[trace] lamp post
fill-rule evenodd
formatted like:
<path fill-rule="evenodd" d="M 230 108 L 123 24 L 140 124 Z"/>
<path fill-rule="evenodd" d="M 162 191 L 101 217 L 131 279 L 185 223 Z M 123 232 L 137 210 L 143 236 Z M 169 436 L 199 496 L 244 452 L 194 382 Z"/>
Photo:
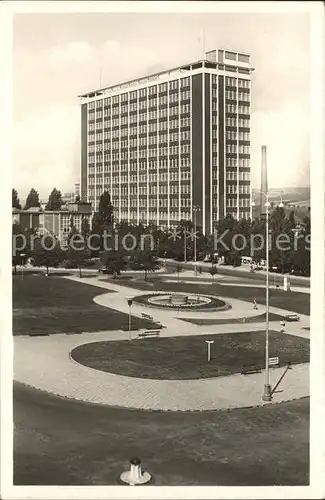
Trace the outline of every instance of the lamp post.
<path fill-rule="evenodd" d="M 262 397 L 263 401 L 272 401 L 272 390 L 270 382 L 269 369 L 269 210 L 270 204 L 268 191 L 260 193 L 265 196 L 265 202 L 266 234 L 266 313 L 265 336 L 265 372 L 264 391 Z M 281 197 L 281 202 L 277 205 L 281 208 L 284 206 Z M 251 205 L 255 206 L 254 200 L 252 200 Z"/>
<path fill-rule="evenodd" d="M 133 297 L 127 297 L 127 301 L 129 308 L 128 326 L 128 340 L 131 341 L 131 308 L 133 300 Z"/>
<path fill-rule="evenodd" d="M 196 238 L 197 222 L 196 217 L 196 213 L 200 211 L 201 210 L 199 206 L 198 205 L 194 205 L 193 208 L 194 216 L 193 220 L 194 218 L 194 256 L 195 274 L 197 270 L 196 266 L 197 258 L 197 253 Z"/>
<path fill-rule="evenodd" d="M 265 334 L 265 372 L 264 389 L 262 397 L 263 401 L 272 401 L 272 391 L 270 383 L 269 366 L 269 206 L 268 191 L 260 193 L 265 196 L 266 220 L 266 311 Z M 255 206 L 254 200 L 252 200 L 251 205 Z"/>
<path fill-rule="evenodd" d="M 185 226 L 184 229 L 184 263 L 188 262 L 187 261 L 187 240 L 186 242 L 187 234 L 187 230 Z"/>
<path fill-rule="evenodd" d="M 265 205 L 266 209 L 266 324 L 265 347 L 265 373 L 264 392 L 261 400 L 267 401 L 271 401 L 272 397 L 272 392 L 270 383 L 269 370 L 269 210 L 268 191 L 265 194 L 266 201 Z"/>

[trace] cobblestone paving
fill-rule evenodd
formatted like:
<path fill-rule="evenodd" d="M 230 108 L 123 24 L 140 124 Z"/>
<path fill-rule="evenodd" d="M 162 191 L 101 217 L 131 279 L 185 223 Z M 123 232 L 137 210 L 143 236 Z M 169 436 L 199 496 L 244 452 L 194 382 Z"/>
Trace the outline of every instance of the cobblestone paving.
<path fill-rule="evenodd" d="M 65 397 L 97 404 L 155 410 L 186 411 L 213 410 L 265 404 L 261 401 L 261 393 L 263 386 L 263 373 L 247 376 L 235 375 L 210 379 L 190 380 L 159 380 L 141 379 L 102 372 L 81 365 L 70 359 L 70 353 L 75 347 L 89 342 L 122 339 L 127 337 L 126 332 L 102 332 L 97 334 L 67 335 L 57 335 L 44 338 L 40 337 L 33 338 L 15 337 L 14 375 L 16 380 L 48 392 Z M 309 392 L 309 364 L 301 364 L 288 371 L 280 387 L 281 392 L 274 394 L 273 403 L 307 396 Z M 283 373 L 284 368 L 273 368 L 270 373 L 273 386 Z"/>

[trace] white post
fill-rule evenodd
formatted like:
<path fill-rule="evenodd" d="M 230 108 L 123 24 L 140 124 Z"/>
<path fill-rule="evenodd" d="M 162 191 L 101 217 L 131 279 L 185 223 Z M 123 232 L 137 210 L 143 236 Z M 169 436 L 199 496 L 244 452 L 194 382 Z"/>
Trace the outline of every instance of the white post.
<path fill-rule="evenodd" d="M 127 300 L 129 308 L 128 329 L 128 331 L 129 341 L 131 341 L 131 308 L 133 300 L 133 297 L 127 297 Z"/>
<path fill-rule="evenodd" d="M 131 339 L 131 305 L 129 305 L 129 320 L 128 324 L 129 336 L 129 342 Z"/>
<path fill-rule="evenodd" d="M 208 350 L 207 353 L 207 359 L 209 363 L 211 359 L 211 344 L 215 343 L 213 342 L 215 341 L 206 341 Z"/>
<path fill-rule="evenodd" d="M 24 268 L 23 259 L 21 262 L 22 266 L 21 265 L 22 269 L 22 281 L 23 279 Z M 24 253 L 19 255 L 21 256 L 19 257 L 23 258 L 27 255 Z"/>

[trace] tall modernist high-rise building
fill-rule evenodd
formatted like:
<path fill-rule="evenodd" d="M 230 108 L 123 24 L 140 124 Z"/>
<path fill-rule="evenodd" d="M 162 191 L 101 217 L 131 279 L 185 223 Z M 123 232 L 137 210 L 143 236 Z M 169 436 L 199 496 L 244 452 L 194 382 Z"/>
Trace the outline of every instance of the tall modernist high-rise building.
<path fill-rule="evenodd" d="M 96 211 L 101 193 L 105 190 L 110 191 L 116 219 L 137 223 L 154 223 L 160 226 L 174 227 L 181 219 L 192 220 L 195 207 L 197 224 L 202 226 L 204 233 L 211 233 L 214 222 L 230 213 L 236 218 L 246 218 L 251 217 L 250 153 L 251 74 L 252 70 L 249 54 L 221 49 L 206 51 L 204 60 L 199 61 L 116 85 L 96 90 L 80 96 L 81 108 L 81 198 L 91 202 Z"/>

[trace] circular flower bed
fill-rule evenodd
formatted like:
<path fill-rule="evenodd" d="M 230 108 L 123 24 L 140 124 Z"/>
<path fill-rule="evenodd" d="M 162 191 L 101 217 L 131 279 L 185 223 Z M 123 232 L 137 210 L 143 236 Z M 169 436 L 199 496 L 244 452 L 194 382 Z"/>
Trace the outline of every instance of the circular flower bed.
<path fill-rule="evenodd" d="M 223 300 L 212 295 L 192 294 L 178 294 L 174 292 L 170 293 L 164 293 L 159 293 L 145 294 L 134 297 L 134 302 L 149 307 L 163 308 L 167 309 L 204 310 L 215 311 L 226 310 L 232 307 Z"/>

